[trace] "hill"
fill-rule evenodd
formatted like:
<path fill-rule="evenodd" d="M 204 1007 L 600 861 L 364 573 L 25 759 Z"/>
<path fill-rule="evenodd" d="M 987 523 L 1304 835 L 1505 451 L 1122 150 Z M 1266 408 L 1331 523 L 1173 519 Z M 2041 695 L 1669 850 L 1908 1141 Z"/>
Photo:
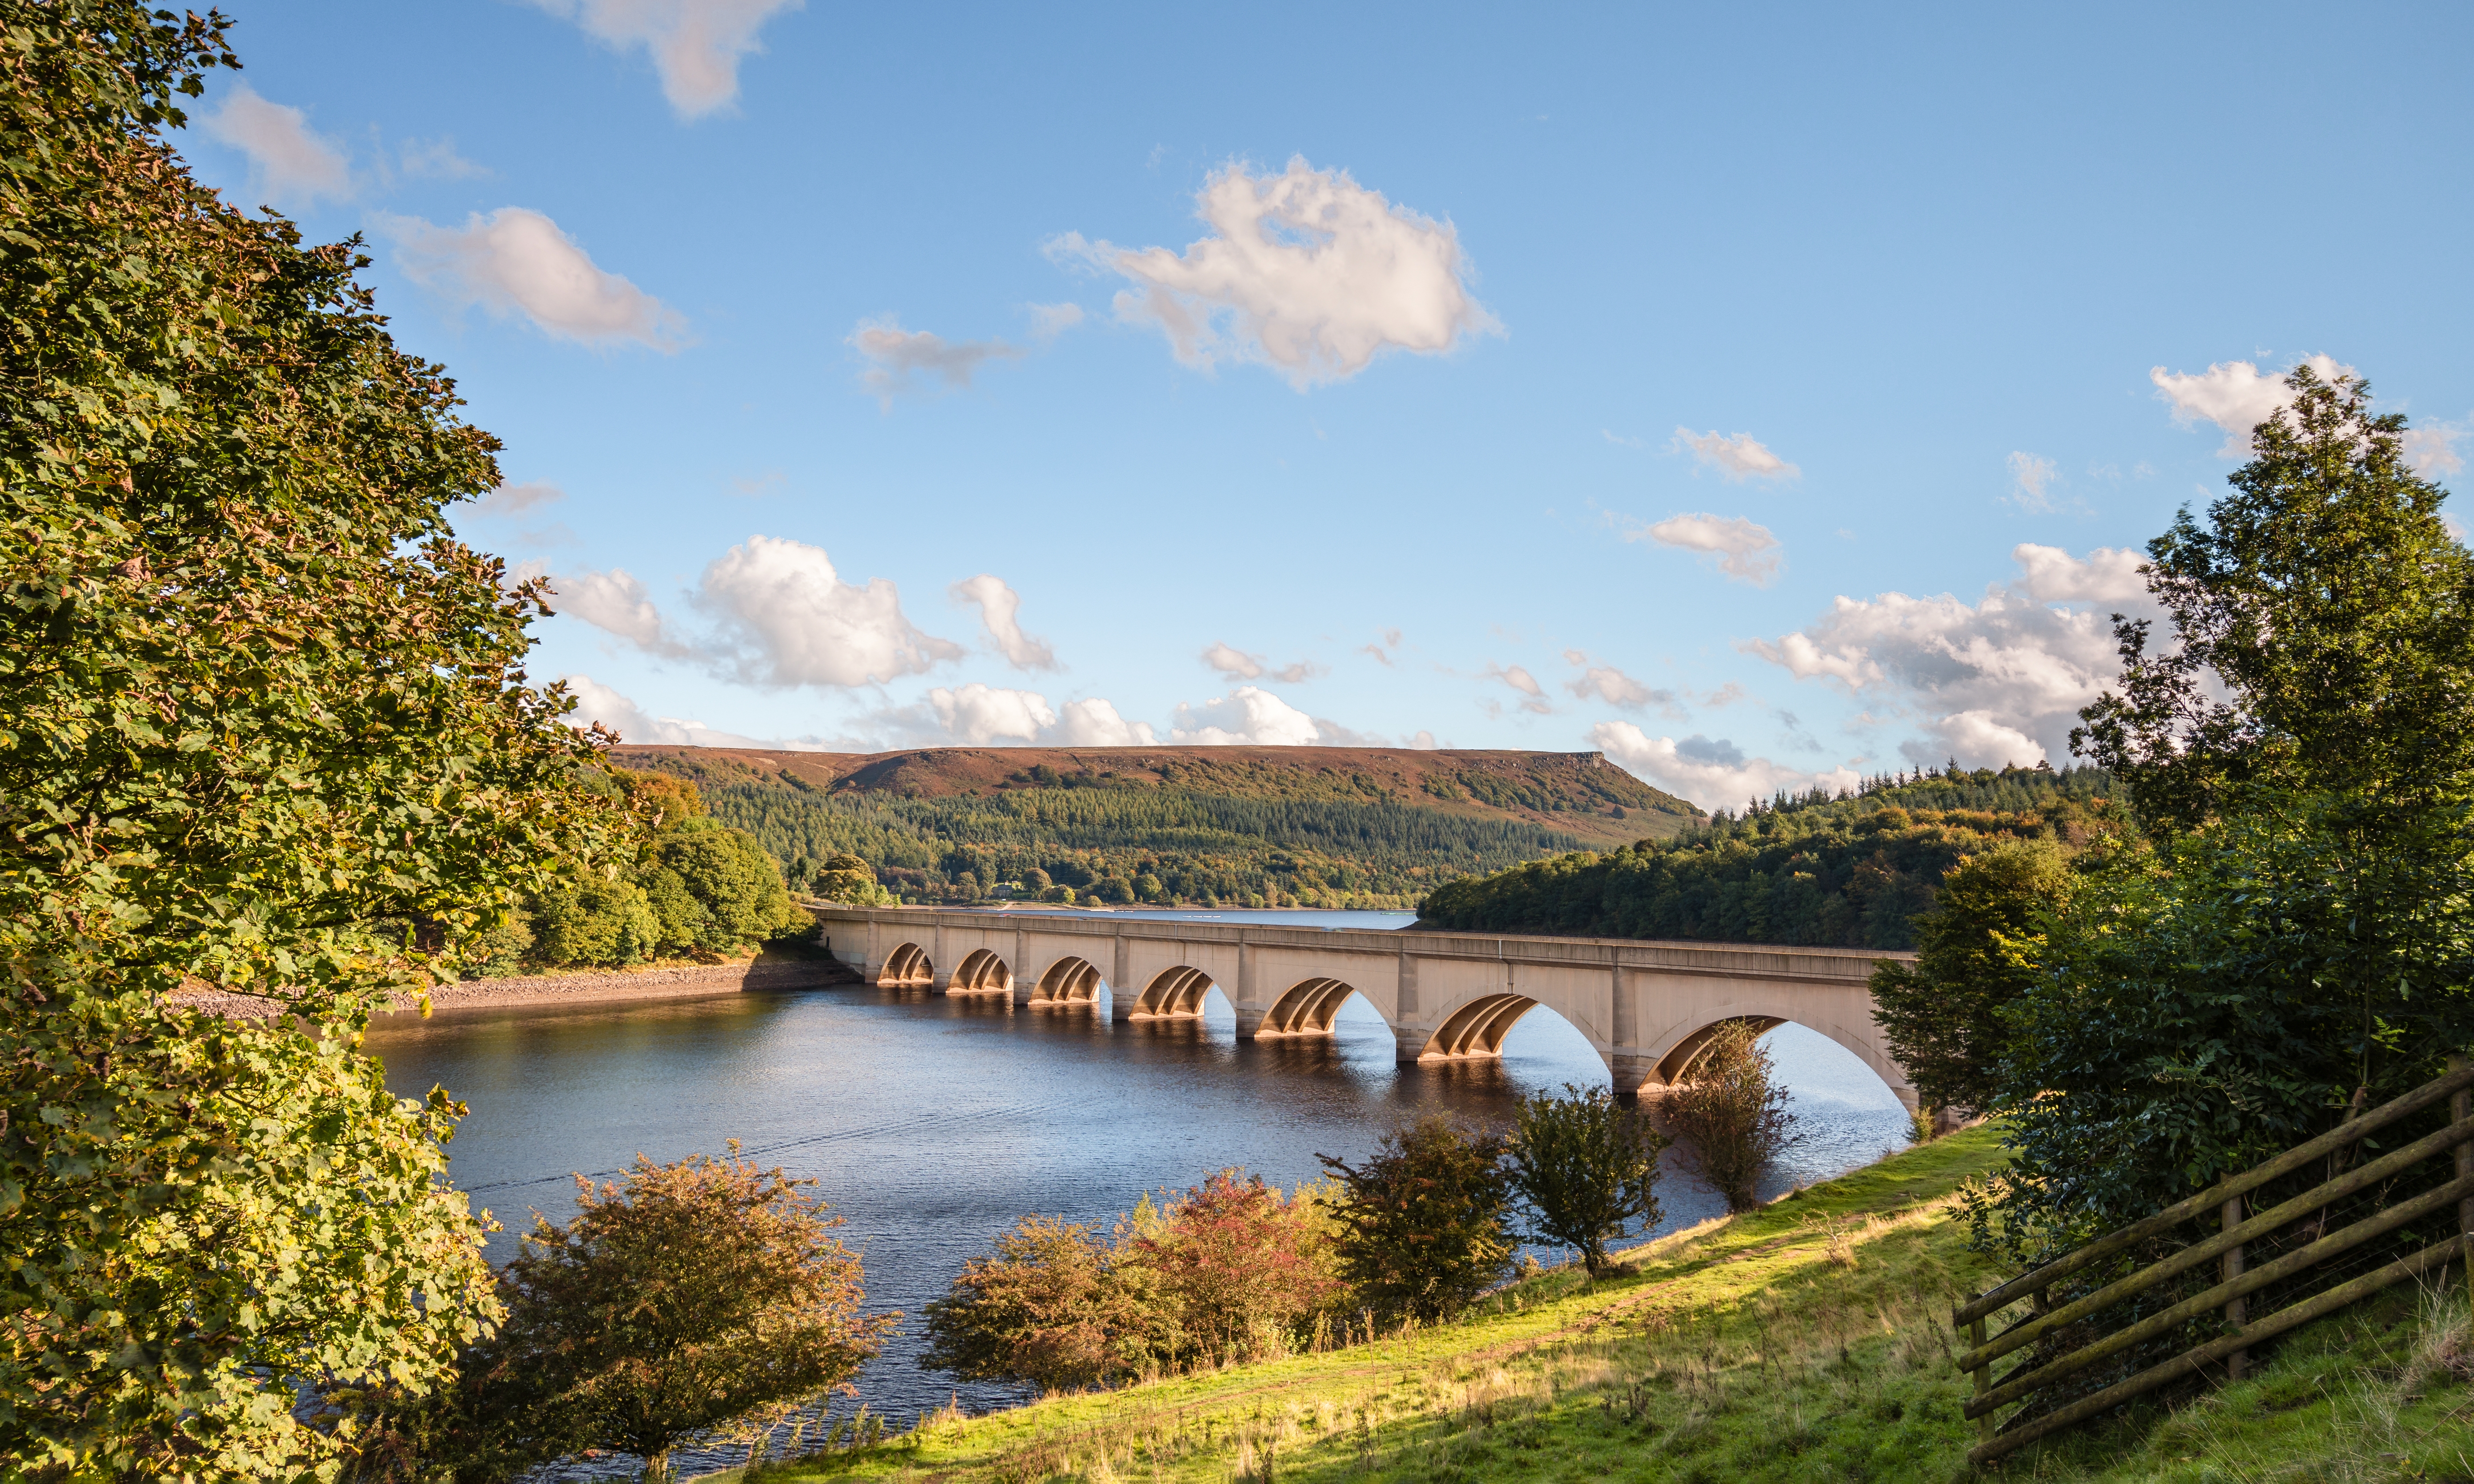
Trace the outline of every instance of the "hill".
<path fill-rule="evenodd" d="M 881 1445 L 714 1476 L 714 1484 L 741 1479 L 941 1479 L 957 1484 L 1030 1479 L 1280 1480 L 1865 1480 L 1944 1484 L 1971 1476 L 1964 1456 L 1977 1432 L 1959 1414 L 1968 1381 L 1952 1364 L 1951 1303 L 2003 1277 L 1968 1247 L 1961 1185 L 2001 1162 L 1998 1130 L 1982 1126 L 1905 1152 L 1754 1211 L 1671 1235 L 1625 1256 L 1633 1272 L 1592 1283 L 1568 1268 L 1523 1280 L 1456 1322 L 1309 1354 L 1040 1402 L 971 1419 L 945 1414 Z M 2462 1289 L 2419 1294 L 2411 1283 L 2281 1339 L 2243 1382 L 2132 1405 L 2102 1424 L 2034 1445 L 2006 1463 L 2001 1477 L 2074 1480 L 2402 1480 L 2467 1477 Z"/>
<path fill-rule="evenodd" d="M 692 778 L 716 818 L 751 832 L 786 865 L 848 850 L 877 866 L 880 879 L 911 901 L 973 901 L 1005 883 L 1048 881 L 1105 900 L 1217 905 L 1410 906 L 1436 882 L 1552 855 L 1672 836 L 1705 821 L 1694 806 L 1644 784 L 1596 754 L 1274 747 L 964 748 L 854 754 L 642 745 L 614 750 L 620 765 Z"/>
<path fill-rule="evenodd" d="M 1872 781 L 1855 794 L 1784 797 L 1739 816 L 1723 813 L 1670 839 L 1645 841 L 1604 854 L 1578 852 L 1438 887 L 1421 904 L 1422 924 L 1446 929 L 1894 948 L 1913 946 L 1912 919 L 1932 904 L 1942 874 L 1961 858 L 2006 838 L 2050 839 L 2070 852 L 2100 830 L 2127 828 L 2106 798 L 2111 776 L 2097 768 L 2051 769 L 1958 770 Z"/>

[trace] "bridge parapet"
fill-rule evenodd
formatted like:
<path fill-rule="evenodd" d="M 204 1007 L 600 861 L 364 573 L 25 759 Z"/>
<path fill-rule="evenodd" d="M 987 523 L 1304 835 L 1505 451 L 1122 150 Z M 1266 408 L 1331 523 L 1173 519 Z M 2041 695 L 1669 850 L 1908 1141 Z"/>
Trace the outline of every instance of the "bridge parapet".
<path fill-rule="evenodd" d="M 1619 1092 L 1653 1092 L 1686 1076 L 1713 1025 L 1728 1020 L 1804 1023 L 1859 1056 L 1912 1109 L 1917 1097 L 1873 1020 L 1868 979 L 1876 963 L 1913 955 L 1856 949 L 1194 922 L 1132 913 L 1080 916 L 1047 911 L 811 906 L 834 954 L 875 983 L 968 993 L 1010 989 L 1027 1003 L 1091 1003 L 1093 969 L 1107 986 L 1112 1019 L 1198 1014 L 1207 990 L 1217 986 L 1236 1013 L 1240 1038 L 1329 1034 L 1332 1016 L 1351 993 L 1365 999 L 1394 1029 L 1402 1063 L 1499 1055 L 1503 1035 L 1527 1010 L 1543 1004 L 1581 1031 L 1610 1068 Z"/>

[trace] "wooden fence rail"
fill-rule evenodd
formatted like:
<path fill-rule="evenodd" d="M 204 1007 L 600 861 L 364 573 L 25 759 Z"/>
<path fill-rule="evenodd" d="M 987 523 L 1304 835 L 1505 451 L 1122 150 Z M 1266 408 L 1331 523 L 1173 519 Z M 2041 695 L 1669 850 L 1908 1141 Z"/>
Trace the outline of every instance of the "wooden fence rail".
<path fill-rule="evenodd" d="M 1953 1311 L 1971 1347 L 1956 1362 L 1974 1384 L 1963 1414 L 1978 1423 L 1982 1437 L 1969 1460 L 1983 1464 L 2222 1360 L 2239 1379 L 2246 1351 L 2262 1341 L 2337 1311 L 2398 1281 L 2441 1270 L 2461 1255 L 2474 1262 L 2474 1066 L 2459 1056 L 2445 1075 L 2249 1170 L 1982 1294 Z M 2454 1206 L 2459 1233 L 2257 1319 L 2248 1318 L 2247 1296 L 2308 1273 L 2329 1259 Z M 1997 1430 L 1996 1412 L 2217 1310 L 2222 1312 L 2227 1332 L 2063 1406 Z M 2250 1246 L 2453 1148 L 2456 1177 L 2256 1267 L 2245 1261 Z M 2450 1100 L 2446 1127 L 2245 1217 L 2246 1196 L 2443 1100 Z M 2213 1261 L 2219 1263 L 2217 1284 L 2059 1355 L 2025 1361 L 1997 1380 L 1993 1363 Z M 2053 1284 L 2189 1223 L 2214 1215 L 2221 1228 L 2216 1234 L 2057 1308 L 2047 1302 Z M 2030 1304 L 2028 1316 L 1988 1339 L 1987 1321 L 2024 1298 Z"/>

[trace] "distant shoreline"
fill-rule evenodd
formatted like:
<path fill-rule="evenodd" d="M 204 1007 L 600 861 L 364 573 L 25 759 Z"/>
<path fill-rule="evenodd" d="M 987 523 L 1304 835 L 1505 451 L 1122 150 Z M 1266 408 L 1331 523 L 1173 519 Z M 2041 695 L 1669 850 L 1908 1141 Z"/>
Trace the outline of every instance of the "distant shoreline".
<path fill-rule="evenodd" d="M 822 988 L 856 983 L 857 977 L 848 968 L 824 957 L 760 956 L 751 960 L 709 965 L 686 964 L 638 969 L 595 970 L 469 980 L 433 988 L 429 1001 L 434 1012 L 569 1007 L 716 996 L 753 992 Z M 208 991 L 171 995 L 170 1003 L 233 1018 L 271 1018 L 283 1013 L 279 1003 L 257 996 Z M 417 1004 L 398 1003 L 380 1015 L 379 1022 L 418 1014 Z"/>

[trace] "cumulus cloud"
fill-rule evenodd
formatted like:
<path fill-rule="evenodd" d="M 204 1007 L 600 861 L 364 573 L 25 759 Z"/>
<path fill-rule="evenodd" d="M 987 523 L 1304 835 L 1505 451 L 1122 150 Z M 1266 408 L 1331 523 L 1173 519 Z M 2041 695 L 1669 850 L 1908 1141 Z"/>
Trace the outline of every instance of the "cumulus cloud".
<path fill-rule="evenodd" d="M 1592 745 L 1619 765 L 1656 786 L 1707 809 L 1739 808 L 1751 801 L 1770 799 L 1782 790 L 1797 794 L 1818 786 L 1834 792 L 1858 786 L 1861 777 L 1846 766 L 1821 772 L 1794 769 L 1761 757 L 1749 757 L 1732 741 L 1697 735 L 1679 740 L 1668 736 L 1650 737 L 1633 722 L 1605 722 L 1593 727 L 1589 736 Z"/>
<path fill-rule="evenodd" d="M 1700 466 L 1715 469 L 1732 483 L 1754 479 L 1776 481 L 1799 477 L 1800 467 L 1781 458 L 1748 433 L 1726 436 L 1714 430 L 1697 434 L 1681 425 L 1675 429 L 1670 451 L 1690 450 Z"/>
<path fill-rule="evenodd" d="M 2415 472 L 2427 479 L 2462 470 L 2463 461 L 2454 444 L 2469 431 L 2463 424 L 2438 422 L 2409 428 L 2403 439 L 2403 454 Z"/>
<path fill-rule="evenodd" d="M 1526 698 L 1519 705 L 1519 710 L 1536 714 L 1551 714 L 1553 708 L 1539 682 L 1524 667 L 1517 665 L 1504 666 L 1490 664 L 1482 678 L 1499 682 Z"/>
<path fill-rule="evenodd" d="M 2022 451 L 2013 451 L 2006 457 L 2013 484 L 2010 501 L 2028 514 L 2048 514 L 2054 508 L 2048 491 L 2059 473 L 2054 461 Z"/>
<path fill-rule="evenodd" d="M 1216 642 L 1201 653 L 1203 663 L 1231 679 L 1249 680 L 1267 677 L 1285 683 L 1297 683 L 1325 673 L 1324 667 L 1311 661 L 1299 660 L 1275 670 L 1272 669 L 1263 656 L 1243 652 L 1224 642 Z"/>
<path fill-rule="evenodd" d="M 1637 525 L 1622 534 L 1627 541 L 1644 540 L 1716 557 L 1717 568 L 1731 579 L 1764 587 L 1776 580 L 1783 557 L 1782 544 L 1768 529 L 1743 517 L 1724 517 L 1705 513 L 1679 515 L 1653 524 Z"/>
<path fill-rule="evenodd" d="M 1167 248 L 1128 249 L 1069 233 L 1048 244 L 1052 258 L 1086 264 L 1131 281 L 1113 300 L 1119 319 L 1159 326 L 1180 362 L 1201 369 L 1230 360 L 1269 365 L 1298 390 L 1356 375 L 1384 351 L 1444 354 L 1467 336 L 1501 328 L 1468 290 L 1468 268 L 1453 227 L 1394 204 L 1341 171 L 1318 171 L 1297 156 L 1282 174 L 1258 176 L 1235 162 L 1211 177 L 1198 195 L 1198 216 L 1211 231 L 1180 253 Z"/>
<path fill-rule="evenodd" d="M 929 690 L 928 701 L 944 731 L 971 745 L 984 745 L 1004 738 L 1031 743 L 1058 721 L 1044 696 L 1026 690 L 995 688 L 975 682 L 956 689 L 938 687 Z"/>
<path fill-rule="evenodd" d="M 986 635 L 1015 669 L 1054 671 L 1059 667 L 1049 643 L 1025 634 L 1018 623 L 1020 597 L 1010 586 L 993 575 L 982 573 L 952 585 L 948 592 L 955 600 L 979 607 Z"/>
<path fill-rule="evenodd" d="M 243 83 L 233 83 L 217 111 L 201 121 L 207 135 L 246 155 L 251 164 L 251 191 L 275 203 L 307 205 L 321 199 L 344 199 L 352 193 L 349 161 L 341 147 L 310 131 L 303 109 L 267 101 Z"/>
<path fill-rule="evenodd" d="M 1049 740 L 1063 746 L 1148 746 L 1156 743 L 1155 733 L 1149 723 L 1125 721 L 1110 702 L 1097 698 L 1066 703 L 1061 708 L 1061 716 Z"/>
<path fill-rule="evenodd" d="M 1193 745 L 1312 745 L 1322 738 L 1315 720 L 1277 697 L 1253 685 L 1236 687 L 1229 695 L 1196 706 L 1179 703 L 1172 719 L 1170 737 L 1173 742 Z"/>
<path fill-rule="evenodd" d="M 905 331 L 896 317 L 888 316 L 879 320 L 861 322 L 847 341 L 873 364 L 861 381 L 889 407 L 892 396 L 914 389 L 913 373 L 934 377 L 947 390 L 966 389 L 976 371 L 988 362 L 1021 358 L 1023 350 L 999 340 L 950 343 L 931 331 Z"/>
<path fill-rule="evenodd" d="M 2204 420 L 2225 431 L 2227 438 L 2218 451 L 2220 457 L 2248 458 L 2253 429 L 2288 404 L 2293 396 L 2281 372 L 2263 372 L 2250 361 L 2212 363 L 2203 373 L 2169 373 L 2162 365 L 2152 368 L 2149 379 L 2171 408 L 2175 420 L 2187 426 Z M 2325 381 L 2354 371 L 2322 353 L 2304 360 Z"/>
<path fill-rule="evenodd" d="M 1565 682 L 1565 690 L 1583 701 L 1593 699 L 1625 709 L 1636 709 L 1654 705 L 1667 715 L 1679 717 L 1684 714 L 1673 692 L 1648 686 L 1611 665 L 1591 665 L 1586 653 L 1574 650 L 1564 652 L 1565 661 L 1585 670 L 1580 678 Z"/>
<path fill-rule="evenodd" d="M 738 64 L 744 56 L 761 50 L 756 34 L 774 15 L 800 8 L 801 0 L 534 0 L 541 9 L 575 23 L 598 39 L 621 49 L 642 46 L 647 51 L 658 72 L 666 98 L 679 117 L 692 119 L 725 107 L 738 96 Z"/>
<path fill-rule="evenodd" d="M 824 549 L 794 540 L 758 535 L 716 560 L 703 572 L 694 602 L 721 626 L 713 654 L 740 680 L 771 686 L 811 685 L 847 687 L 886 682 L 962 656 L 961 646 L 920 631 L 902 613 L 896 585 L 880 577 L 862 586 L 842 583 Z"/>
<path fill-rule="evenodd" d="M 494 518 L 512 516 L 536 507 L 557 502 L 565 498 L 565 491 L 555 484 L 538 481 L 516 485 L 498 485 L 475 501 L 473 512 L 476 515 Z"/>
<path fill-rule="evenodd" d="M 667 634 L 662 614 L 642 583 L 626 570 L 615 568 L 607 572 L 587 571 L 550 577 L 555 611 L 583 620 L 652 653 L 673 658 L 687 657 L 692 651 Z"/>
<path fill-rule="evenodd" d="M 578 704 L 570 720 L 579 728 L 599 722 L 628 743 L 685 745 L 712 747 L 795 747 L 799 744 L 764 743 L 745 736 L 708 729 L 697 722 L 651 715 L 630 698 L 584 674 L 566 676 L 564 681 Z"/>
<path fill-rule="evenodd" d="M 2027 543 L 2013 549 L 2021 575 L 2010 583 L 1991 585 L 1976 605 L 1947 594 L 1920 599 L 1892 591 L 1865 600 L 1838 596 L 1828 613 L 1802 632 L 1744 646 L 1802 680 L 1822 680 L 1856 695 L 1878 696 L 1922 714 L 1928 743 L 1910 744 L 1909 756 L 1936 762 L 1951 754 L 1971 767 L 2057 759 L 2067 755 L 2067 739 L 2080 710 L 2119 673 L 2109 614 L 2157 615 L 2137 572 L 2136 552 L 2100 548 L 2080 559 L 2056 548 Z"/>
<path fill-rule="evenodd" d="M 460 156 L 451 137 L 444 136 L 434 140 L 407 139 L 399 147 L 399 166 L 404 175 L 418 179 L 459 180 L 486 177 L 492 174 L 488 169 Z"/>
<path fill-rule="evenodd" d="M 460 306 L 477 304 L 499 317 L 520 313 L 547 334 L 595 346 L 631 342 L 667 351 L 679 348 L 686 325 L 683 317 L 620 275 L 604 271 L 546 215 L 509 205 L 485 216 L 474 212 L 462 228 L 440 227 L 419 218 L 379 217 L 379 227 L 397 242 L 399 264 L 410 278 Z"/>

